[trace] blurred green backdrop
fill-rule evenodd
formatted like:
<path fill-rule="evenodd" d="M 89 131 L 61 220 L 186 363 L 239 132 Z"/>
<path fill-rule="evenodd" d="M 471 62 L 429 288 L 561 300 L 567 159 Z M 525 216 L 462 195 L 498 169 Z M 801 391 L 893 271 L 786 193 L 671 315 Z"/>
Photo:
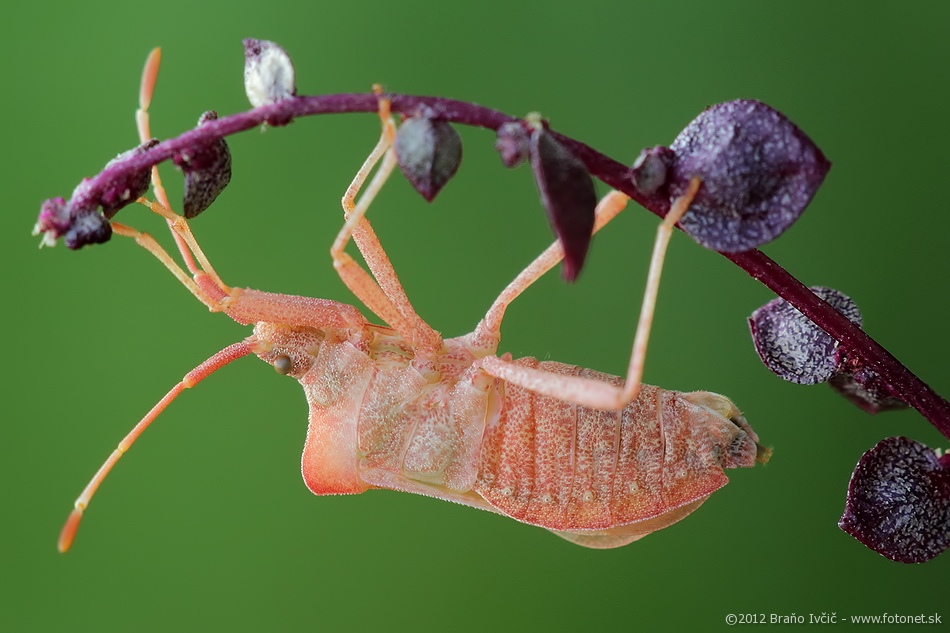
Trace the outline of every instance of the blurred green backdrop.
<path fill-rule="evenodd" d="M 868 331 L 939 391 L 950 395 L 950 340 L 947 329 L 950 218 L 940 188 L 949 170 L 947 117 L 950 8 L 946 3 L 734 3 L 492 2 L 441 7 L 428 2 L 167 2 L 19 3 L 6 9 L 0 42 L 7 77 L 2 108 L 7 229 L 1 233 L 8 366 L 2 388 L 4 513 L 0 535 L 0 630 L 264 630 L 366 628 L 429 630 L 632 630 L 675 623 L 703 630 L 724 627 L 727 613 L 945 613 L 949 554 L 919 567 L 888 562 L 836 529 L 849 476 L 858 457 L 884 436 L 905 434 L 938 447 L 948 445 L 915 411 L 869 417 L 824 388 L 783 384 L 760 366 L 749 341 L 744 318 L 771 295 L 730 263 L 678 234 L 673 240 L 646 372 L 648 382 L 679 390 L 707 389 L 731 395 L 776 455 L 768 466 L 735 473 L 731 484 L 688 520 L 620 550 L 590 551 L 502 517 L 430 499 L 382 491 L 347 498 L 314 498 L 298 476 L 307 409 L 298 386 L 252 358 L 236 363 L 178 400 L 121 464 L 98 496 L 68 557 L 57 554 L 54 540 L 75 496 L 118 440 L 183 373 L 248 330 L 205 310 L 146 253 L 124 238 L 80 252 L 38 248 L 29 232 L 42 198 L 63 195 L 135 141 L 133 114 L 141 65 L 150 47 L 162 45 L 165 59 L 152 109 L 154 134 L 165 139 L 191 127 L 206 108 L 228 113 L 244 110 L 241 37 L 275 39 L 293 55 L 302 94 L 362 91 L 381 81 L 389 90 L 464 98 L 514 114 L 541 111 L 560 130 L 628 163 L 643 146 L 665 143 L 708 104 L 742 97 L 760 99 L 783 111 L 821 146 L 835 166 L 804 218 L 765 251 L 806 283 L 838 287 L 860 303 Z M 233 285 L 353 301 L 331 269 L 327 248 L 341 221 L 339 197 L 378 133 L 373 115 L 300 119 L 289 128 L 233 137 L 234 179 L 213 209 L 194 223 L 199 238 L 223 278 Z M 420 313 L 449 337 L 469 331 L 501 288 L 551 239 L 528 169 L 504 170 L 485 131 L 464 129 L 465 160 L 458 176 L 430 207 L 395 177 L 370 215 Z M 552 274 L 515 303 L 505 326 L 504 351 L 623 372 L 657 219 L 635 208 L 598 237 L 580 283 L 568 288 Z M 142 209 L 130 208 L 119 219 L 167 239 L 161 224 Z M 180 178 L 164 170 L 173 201 L 180 195 Z"/>

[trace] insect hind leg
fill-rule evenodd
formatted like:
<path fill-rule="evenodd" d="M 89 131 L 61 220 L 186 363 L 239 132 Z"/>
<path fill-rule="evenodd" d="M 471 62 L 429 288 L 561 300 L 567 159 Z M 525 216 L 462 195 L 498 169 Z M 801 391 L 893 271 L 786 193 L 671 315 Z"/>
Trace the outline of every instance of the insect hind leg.
<path fill-rule="evenodd" d="M 674 226 L 685 213 L 698 192 L 701 182 L 699 178 L 693 177 L 685 194 L 676 199 L 658 229 L 650 264 L 645 292 L 624 385 L 619 387 L 603 382 L 581 377 L 555 374 L 516 364 L 506 358 L 487 356 L 482 359 L 482 367 L 488 374 L 537 393 L 591 408 L 610 410 L 621 409 L 634 400 L 640 392 L 643 369 L 665 255 Z M 528 286 L 536 278 L 529 279 Z"/>
<path fill-rule="evenodd" d="M 495 354 L 501 337 L 501 326 L 508 306 L 522 293 L 542 276 L 560 262 L 565 255 L 560 241 L 555 241 L 518 275 L 502 292 L 491 306 L 470 337 L 469 346 L 479 355 Z M 605 195 L 599 202 L 595 211 L 595 221 L 593 229 L 595 233 L 612 220 L 626 207 L 629 197 L 621 192 L 614 190 Z"/>

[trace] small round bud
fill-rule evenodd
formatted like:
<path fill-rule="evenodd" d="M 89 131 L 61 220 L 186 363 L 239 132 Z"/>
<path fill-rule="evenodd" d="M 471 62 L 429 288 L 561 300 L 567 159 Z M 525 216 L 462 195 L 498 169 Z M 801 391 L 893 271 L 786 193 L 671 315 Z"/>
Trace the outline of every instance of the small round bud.
<path fill-rule="evenodd" d="M 530 153 L 529 136 L 524 124 L 520 122 L 507 122 L 498 127 L 495 148 L 499 152 L 502 162 L 506 167 L 511 168 L 516 166 L 528 158 Z"/>
<path fill-rule="evenodd" d="M 640 154 L 631 167 L 631 178 L 638 189 L 645 194 L 649 195 L 654 193 L 666 184 L 669 170 L 675 158 L 675 154 L 671 149 L 661 146 L 654 147 L 642 150 Z"/>

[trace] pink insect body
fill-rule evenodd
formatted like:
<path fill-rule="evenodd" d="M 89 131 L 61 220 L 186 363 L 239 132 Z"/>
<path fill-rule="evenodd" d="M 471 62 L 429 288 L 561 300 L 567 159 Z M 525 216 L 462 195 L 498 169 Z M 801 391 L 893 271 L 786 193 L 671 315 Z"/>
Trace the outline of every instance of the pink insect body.
<path fill-rule="evenodd" d="M 218 352 L 185 376 L 120 443 L 80 495 L 59 539 L 60 551 L 70 548 L 83 513 L 105 476 L 136 439 L 177 395 L 232 361 L 252 353 L 300 382 L 309 404 L 309 423 L 302 459 L 303 479 L 314 494 L 353 494 L 377 487 L 421 494 L 484 509 L 547 529 L 582 546 L 601 548 L 619 547 L 684 518 L 727 482 L 724 468 L 749 467 L 770 455 L 729 399 L 709 392 L 681 393 L 644 385 L 640 381 L 664 253 L 675 223 L 687 210 L 701 183 L 695 178 L 688 192 L 674 203 L 658 232 L 626 380 L 561 363 L 496 356 L 504 312 L 516 297 L 564 257 L 555 242 L 508 285 L 470 335 L 445 340 L 416 314 L 364 214 L 397 163 L 392 147 L 395 130 L 386 99 L 379 98 L 383 134 L 342 198 L 346 221 L 330 250 L 336 269 L 347 287 L 389 327 L 371 324 L 356 308 L 335 301 L 229 287 L 221 280 L 194 239 L 187 221 L 170 210 L 156 173 L 153 177 L 158 202 L 142 202 L 167 219 L 188 271 L 183 270 L 151 236 L 112 221 L 114 233 L 132 238 L 154 255 L 206 306 L 254 328 L 253 335 Z M 597 205 L 595 231 L 625 208 L 627 196 L 613 191 Z M 139 120 L 141 138 L 149 138 L 146 108 L 157 69 L 157 53 L 147 61 Z M 369 273 L 343 251 L 352 238 L 361 252 Z M 357 204 L 356 195 L 379 161 L 383 160 Z"/>
<path fill-rule="evenodd" d="M 550 530 L 580 545 L 603 548 L 621 546 L 681 519 L 727 482 L 722 468 L 753 466 L 756 460 L 756 437 L 728 399 L 708 393 L 683 394 L 644 385 L 637 399 L 620 411 L 597 410 L 539 395 L 487 375 L 463 338 L 445 340 L 445 352 L 433 363 L 444 369 L 440 376 L 427 376 L 414 365 L 413 347 L 388 328 L 368 324 L 348 329 L 292 328 L 259 322 L 251 341 L 268 350 L 258 355 L 273 365 L 282 356 L 291 358 L 290 374 L 302 384 L 311 412 L 302 462 L 303 479 L 314 494 L 360 493 L 369 488 L 385 488 L 427 495 L 491 511 Z M 515 363 L 557 373 L 579 375 L 620 386 L 621 379 L 573 366 L 527 358 Z"/>

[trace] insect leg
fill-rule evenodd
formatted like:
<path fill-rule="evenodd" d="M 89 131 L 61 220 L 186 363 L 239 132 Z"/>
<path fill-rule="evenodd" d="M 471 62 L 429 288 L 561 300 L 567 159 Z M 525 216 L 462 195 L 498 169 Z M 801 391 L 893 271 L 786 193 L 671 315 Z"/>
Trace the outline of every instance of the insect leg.
<path fill-rule="evenodd" d="M 157 258 L 195 297 L 213 311 L 220 311 L 221 309 L 218 293 L 210 295 L 184 271 L 178 263 L 174 261 L 167 251 L 150 235 L 118 222 L 111 222 L 113 232 L 122 236 L 131 238 Z"/>
<path fill-rule="evenodd" d="M 112 222 L 114 233 L 131 238 L 161 261 L 187 289 L 213 312 L 224 312 L 239 323 L 248 324 L 264 321 L 296 326 L 345 328 L 350 327 L 362 328 L 366 322 L 356 308 L 329 300 L 271 293 L 251 289 L 231 288 L 220 281 L 216 274 L 212 276 L 200 269 L 191 278 L 151 236 L 121 224 Z M 173 230 L 179 231 L 184 241 L 195 253 L 195 257 L 202 266 L 210 270 L 210 266 L 187 225 L 186 220 L 158 204 L 145 202 L 157 212 L 170 217 Z"/>
<path fill-rule="evenodd" d="M 379 140 L 345 192 L 342 201 L 346 223 L 337 236 L 331 248 L 335 268 L 348 288 L 375 313 L 419 348 L 436 349 L 441 348 L 441 337 L 414 310 L 385 251 L 365 215 L 369 207 L 396 165 L 396 158 L 392 148 L 395 130 L 387 99 L 380 97 L 379 102 L 379 114 L 382 124 L 382 131 Z M 370 276 L 343 251 L 350 238 L 354 240 L 374 278 Z M 369 175 L 382 158 L 382 163 L 357 203 L 356 198 Z"/>
<path fill-rule="evenodd" d="M 621 409 L 635 399 L 640 390 L 643 368 L 665 254 L 675 224 L 687 211 L 701 184 L 700 179 L 694 177 L 684 195 L 676 199 L 658 229 L 650 264 L 647 283 L 624 387 L 615 387 L 606 383 L 575 376 L 559 375 L 517 365 L 508 360 L 492 356 L 482 358 L 482 367 L 489 374 L 538 393 L 591 408 L 612 410 Z"/>
<path fill-rule="evenodd" d="M 139 107 L 135 113 L 137 131 L 141 143 L 145 143 L 152 138 L 150 131 L 150 121 L 148 110 L 156 83 L 161 60 L 161 49 L 157 47 L 151 51 L 146 60 L 141 80 L 139 96 Z M 200 272 L 184 240 L 172 227 L 172 221 L 168 220 L 170 230 L 175 240 L 178 249 L 188 269 L 193 275 Z M 152 169 L 152 187 L 158 202 L 168 209 L 172 208 L 162 183 L 157 164 Z"/>
<path fill-rule="evenodd" d="M 184 262 L 194 279 L 192 280 L 152 236 L 116 222 L 111 223 L 116 233 L 131 238 L 161 261 L 192 294 L 213 311 L 221 311 L 221 300 L 231 292 L 231 288 L 224 284 L 200 249 L 185 219 L 172 211 L 156 165 L 152 169 L 152 185 L 158 202 L 152 202 L 142 199 L 138 201 L 165 218 Z M 151 138 L 148 110 L 156 83 L 161 59 L 161 48 L 154 48 L 146 59 L 142 75 L 139 96 L 139 107 L 136 112 L 136 124 L 140 140 L 143 144 Z"/>
<path fill-rule="evenodd" d="M 469 343 L 469 347 L 484 355 L 494 354 L 500 341 L 500 329 L 507 307 L 531 285 L 563 259 L 564 255 L 560 241 L 555 241 L 530 264 L 506 287 L 494 302 L 471 336 Z M 614 190 L 605 195 L 599 202 L 595 211 L 595 221 L 593 229 L 595 233 L 613 219 L 626 207 L 629 197 L 621 192 Z"/>

